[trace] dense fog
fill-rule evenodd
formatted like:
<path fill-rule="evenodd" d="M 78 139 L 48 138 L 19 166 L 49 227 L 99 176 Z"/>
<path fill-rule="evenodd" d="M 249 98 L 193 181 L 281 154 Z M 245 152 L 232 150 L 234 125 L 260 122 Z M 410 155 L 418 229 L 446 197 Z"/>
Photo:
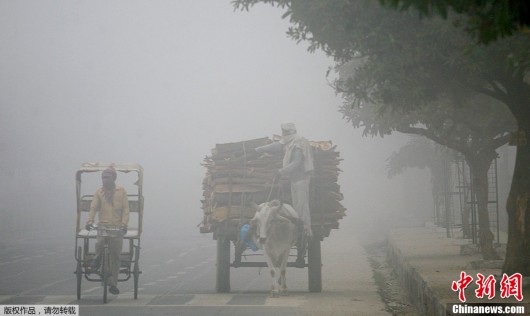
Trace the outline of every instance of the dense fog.
<path fill-rule="evenodd" d="M 297 44 L 285 35 L 289 22 L 281 19 L 282 10 L 260 4 L 248 12 L 235 12 L 229 0 L 145 1 L 17 1 L 0 1 L 0 191 L 0 236 L 5 241 L 13 238 L 58 237 L 74 239 L 76 213 L 74 173 L 83 162 L 136 162 L 144 166 L 144 191 L 145 199 L 144 238 L 186 238 L 199 235 L 197 224 L 202 220 L 201 199 L 205 168 L 200 164 L 216 143 L 233 142 L 279 134 L 282 121 L 296 122 L 300 134 L 311 140 L 332 140 L 342 157 L 340 182 L 347 214 L 341 221 L 341 229 L 354 231 L 377 224 L 388 227 L 392 224 L 417 224 L 432 217 L 432 200 L 428 170 L 411 170 L 392 179 L 387 178 L 386 159 L 409 139 L 404 135 L 376 138 L 364 137 L 344 120 L 338 110 L 342 102 L 329 84 L 334 75 L 325 76 L 333 61 L 321 52 L 309 54 L 305 43 Z M 119 173 L 117 183 L 128 181 L 128 177 Z M 87 190 L 95 191 L 99 183 L 96 179 Z"/>

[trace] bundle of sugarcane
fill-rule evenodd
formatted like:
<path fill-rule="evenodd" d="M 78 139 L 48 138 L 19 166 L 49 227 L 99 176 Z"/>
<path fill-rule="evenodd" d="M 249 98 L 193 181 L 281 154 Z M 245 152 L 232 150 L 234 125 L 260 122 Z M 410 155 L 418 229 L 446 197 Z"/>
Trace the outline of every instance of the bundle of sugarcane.
<path fill-rule="evenodd" d="M 217 144 L 210 156 L 205 157 L 203 164 L 207 170 L 203 183 L 203 194 L 202 207 L 204 215 L 200 227 L 202 233 L 211 232 L 216 224 L 229 220 L 240 224 L 248 222 L 254 216 L 254 209 L 248 204 L 248 200 L 259 204 L 274 199 L 278 199 L 285 203 L 291 203 L 290 185 L 288 181 L 274 178 L 275 172 L 282 167 L 283 154 L 264 154 L 258 157 L 253 149 L 271 142 L 270 138 L 261 138 L 234 143 Z M 345 208 L 341 205 L 342 195 L 340 191 L 340 187 L 337 183 L 340 170 L 338 166 L 340 161 L 339 156 L 331 142 L 310 142 L 314 150 L 314 171 L 311 182 L 310 206 L 313 225 L 321 225 L 331 228 L 338 228 L 338 222 L 345 214 Z"/>

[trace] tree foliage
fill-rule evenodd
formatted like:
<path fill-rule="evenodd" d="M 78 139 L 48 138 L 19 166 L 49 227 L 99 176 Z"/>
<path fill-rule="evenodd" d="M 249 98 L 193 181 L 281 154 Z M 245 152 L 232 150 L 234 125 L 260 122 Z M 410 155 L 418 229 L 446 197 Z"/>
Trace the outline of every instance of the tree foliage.
<path fill-rule="evenodd" d="M 436 173 L 437 165 L 441 155 L 435 151 L 435 147 L 433 142 L 419 136 L 410 138 L 409 142 L 391 154 L 387 161 L 388 176 L 393 177 L 404 172 L 406 169 L 415 168 L 423 169 L 428 168 L 431 172 L 431 182 L 434 175 Z"/>
<path fill-rule="evenodd" d="M 381 4 L 404 11 L 412 8 L 419 12 L 421 16 L 432 16 L 437 15 L 447 19 L 452 11 L 461 14 L 465 14 L 470 17 L 466 21 L 465 26 L 466 30 L 481 43 L 487 44 L 498 39 L 507 37 L 517 32 L 527 32 L 530 25 L 530 2 L 526 0 L 509 0 L 505 1 L 487 0 L 469 0 L 465 1 L 457 0 L 380 0 Z"/>
<path fill-rule="evenodd" d="M 339 92 L 349 95 L 350 107 L 368 109 L 375 113 L 401 113 L 400 119 L 417 110 L 440 108 L 435 110 L 442 114 L 447 105 L 462 107 L 478 94 L 490 97 L 506 105 L 515 118 L 520 134 L 524 136 L 530 135 L 530 85 L 525 79 L 530 71 L 530 33 L 519 32 L 486 45 L 480 45 L 463 29 L 457 26 L 473 23 L 474 13 L 463 10 L 461 14 L 448 11 L 449 20 L 438 17 L 420 19 L 414 10 L 400 11 L 380 6 L 378 2 L 367 0 L 234 0 L 235 8 L 247 9 L 259 2 L 272 4 L 285 10 L 284 18 L 289 18 L 291 25 L 287 32 L 295 41 L 307 41 L 310 51 L 321 49 L 334 59 L 338 67 L 350 62 L 355 62 L 355 74 L 339 87 Z M 507 205 L 509 220 L 509 239 L 504 272 L 530 274 L 530 146 L 518 147 L 513 183 Z M 479 113 L 490 110 L 486 104 L 475 103 L 475 110 Z M 452 128 L 439 130 L 450 132 L 457 131 L 456 125 Z M 380 130 L 384 133 L 391 127 L 382 125 Z M 433 122 L 431 127 L 435 127 L 444 121 Z M 420 129 L 414 129 L 418 132 L 425 132 Z"/>

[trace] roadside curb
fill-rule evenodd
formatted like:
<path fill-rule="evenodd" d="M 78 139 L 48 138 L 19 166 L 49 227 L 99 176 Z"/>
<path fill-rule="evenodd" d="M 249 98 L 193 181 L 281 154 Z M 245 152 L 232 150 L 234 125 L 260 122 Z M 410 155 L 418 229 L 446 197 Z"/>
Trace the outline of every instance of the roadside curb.
<path fill-rule="evenodd" d="M 410 303 L 414 305 L 421 315 L 431 315 L 435 316 L 452 315 L 451 308 L 453 304 L 464 304 L 459 301 L 458 292 L 451 289 L 452 281 L 458 281 L 461 271 L 473 277 L 473 282 L 465 290 L 466 303 L 500 304 L 511 303 L 527 303 L 527 298 L 522 302 L 518 302 L 514 297 L 506 298 L 501 298 L 499 293 L 492 299 L 476 297 L 475 289 L 479 286 L 474 282 L 478 273 L 487 276 L 492 275 L 496 277 L 502 274 L 501 268 L 498 262 L 484 261 L 481 254 L 477 252 L 462 252 L 462 248 L 471 242 L 465 239 L 456 237 L 450 238 L 446 236 L 446 232 L 439 227 L 418 227 L 398 228 L 390 230 L 387 235 L 387 258 L 395 273 L 397 279 L 401 286 L 407 293 Z M 523 287 L 523 293 L 527 291 Z"/>
<path fill-rule="evenodd" d="M 407 292 L 410 302 L 417 308 L 421 315 L 446 315 L 445 308 L 445 304 L 438 299 L 435 294 L 415 268 L 410 265 L 405 259 L 401 253 L 400 249 L 393 244 L 391 239 L 388 239 L 388 258 L 390 263 L 394 269 L 400 284 Z"/>

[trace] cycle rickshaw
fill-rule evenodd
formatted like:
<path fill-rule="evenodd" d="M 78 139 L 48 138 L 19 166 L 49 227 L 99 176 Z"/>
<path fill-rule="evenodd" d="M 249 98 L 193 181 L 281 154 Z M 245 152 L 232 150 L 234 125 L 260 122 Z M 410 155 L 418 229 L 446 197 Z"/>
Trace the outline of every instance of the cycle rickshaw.
<path fill-rule="evenodd" d="M 123 236 L 124 244 L 120 258 L 121 262 L 117 282 L 128 281 L 132 276 L 134 283 L 134 299 L 138 298 L 138 283 L 141 272 L 139 267 L 140 249 L 140 237 L 142 232 L 143 212 L 144 201 L 142 193 L 143 169 L 141 165 L 133 163 L 118 164 L 102 163 L 83 163 L 76 173 L 76 190 L 77 212 L 75 244 L 75 258 L 77 263 L 75 272 L 77 283 L 77 299 L 81 300 L 81 285 L 83 278 L 89 281 L 103 283 L 103 302 L 107 303 L 107 280 L 109 272 L 108 260 L 109 256 L 109 250 L 106 244 L 98 261 L 102 263 L 97 272 L 90 269 L 90 264 L 95 257 L 95 245 L 99 230 L 86 230 L 85 225 L 93 195 L 97 187 L 101 185 L 98 177 L 89 175 L 100 175 L 102 171 L 112 165 L 118 173 L 119 183 L 127 189 L 130 212 L 127 233 Z M 114 233 L 110 231 L 105 235 L 100 229 L 100 236 L 110 236 Z M 82 186 L 83 181 L 87 181 L 88 185 Z"/>

